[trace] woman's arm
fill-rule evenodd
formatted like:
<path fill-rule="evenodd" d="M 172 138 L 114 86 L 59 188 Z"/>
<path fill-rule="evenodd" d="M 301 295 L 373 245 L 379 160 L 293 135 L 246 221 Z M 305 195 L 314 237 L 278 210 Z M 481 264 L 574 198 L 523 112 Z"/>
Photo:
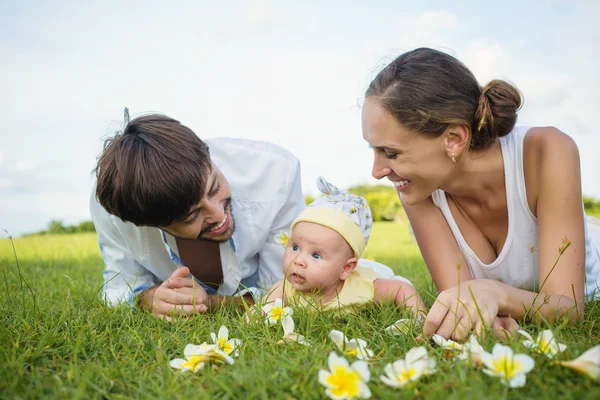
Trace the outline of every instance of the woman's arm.
<path fill-rule="evenodd" d="M 434 205 L 432 200 L 430 198 L 419 204 L 410 206 L 402 204 L 408 217 L 422 255 L 438 291 L 442 291 L 456 286 L 460 283 L 473 279 L 460 250 L 447 222 L 440 209 Z"/>
<path fill-rule="evenodd" d="M 524 169 L 528 196 L 535 201 L 534 207 L 538 222 L 538 275 L 539 279 L 538 294 L 512 288 L 504 293 L 504 300 L 500 307 L 500 312 L 520 318 L 525 317 L 541 317 L 552 320 L 567 313 L 572 322 L 583 317 L 584 309 L 585 257 L 585 245 L 579 152 L 575 143 L 569 136 L 552 127 L 531 128 L 526 137 L 524 144 Z M 565 247 L 565 239 L 571 243 L 559 259 L 559 250 Z"/>
<path fill-rule="evenodd" d="M 531 318 L 542 318 L 551 321 L 566 314 L 572 323 L 583 316 L 584 306 L 585 249 L 578 149 L 572 139 L 554 128 L 533 128 L 526 137 L 524 147 L 524 166 L 528 200 L 535 212 L 538 222 L 538 259 L 539 293 L 519 289 L 500 282 L 484 279 L 472 280 L 441 292 L 431 309 L 424 325 L 424 335 L 428 336 L 437 333 L 446 337 L 461 338 L 463 334 L 455 332 L 457 326 L 464 326 L 464 331 L 481 331 L 484 326 L 490 326 L 494 315 L 509 316 L 516 319 Z M 571 243 L 565 251 L 565 237 Z"/>
<path fill-rule="evenodd" d="M 473 280 L 465 260 L 445 218 L 439 208 L 435 205 L 430 197 L 424 202 L 410 206 L 402 204 L 410 222 L 422 255 L 434 282 L 440 293 L 428 314 L 423 329 L 423 335 L 428 336 L 436 334 L 459 341 L 464 340 L 469 333 L 483 317 L 491 326 L 495 320 L 499 326 L 498 311 L 493 304 L 489 307 L 491 311 L 485 316 L 480 316 L 472 302 L 467 301 L 471 296 L 467 284 L 478 282 Z"/>

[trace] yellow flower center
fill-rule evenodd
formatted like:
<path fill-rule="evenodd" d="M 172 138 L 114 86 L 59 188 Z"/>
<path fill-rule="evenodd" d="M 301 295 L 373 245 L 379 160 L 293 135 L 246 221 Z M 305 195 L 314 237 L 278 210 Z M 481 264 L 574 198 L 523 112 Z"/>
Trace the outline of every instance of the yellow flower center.
<path fill-rule="evenodd" d="M 222 353 L 218 353 L 216 352 L 212 351 L 205 354 L 204 357 L 207 361 L 222 362 L 223 362 L 227 359 L 225 357 Z"/>
<path fill-rule="evenodd" d="M 511 358 L 506 357 L 502 357 L 493 361 L 493 365 L 496 371 L 504 373 L 504 376 L 509 379 L 513 377 L 518 374 L 521 369 L 521 365 L 517 362 L 516 362 Z"/>
<path fill-rule="evenodd" d="M 192 356 L 187 359 L 187 361 L 181 364 L 184 367 L 190 368 L 193 372 L 194 371 L 199 367 L 201 363 L 207 361 L 207 358 L 202 355 L 198 355 L 200 356 Z"/>
<path fill-rule="evenodd" d="M 403 370 L 397 375 L 396 379 L 401 382 L 407 382 L 417 374 L 417 372 L 415 368 L 411 368 L 407 370 Z"/>
<path fill-rule="evenodd" d="M 449 359 L 454 357 L 458 352 L 456 349 L 450 349 L 446 348 L 445 350 L 444 348 L 442 353 L 444 358 Z"/>
<path fill-rule="evenodd" d="M 362 380 L 356 371 L 339 366 L 340 367 L 335 367 L 333 373 L 326 378 L 327 383 L 332 386 L 331 391 L 334 396 L 339 397 L 346 395 L 347 398 L 355 397 L 359 392 L 359 388 L 358 383 Z"/>
<path fill-rule="evenodd" d="M 446 348 L 450 350 L 459 351 L 463 350 L 462 349 L 462 345 L 458 343 L 449 342 Z"/>
<path fill-rule="evenodd" d="M 281 307 L 277 306 L 279 307 L 274 307 L 271 311 L 271 317 L 275 320 L 279 320 L 283 318 L 285 314 L 283 307 Z"/>
<path fill-rule="evenodd" d="M 234 349 L 234 346 L 230 343 L 226 343 L 228 342 L 224 343 L 221 349 L 224 352 L 229 355 L 230 354 L 231 354 Z"/>
<path fill-rule="evenodd" d="M 354 349 L 351 349 L 346 351 L 346 354 L 350 356 L 356 356 L 360 353 L 359 352 L 358 348 Z"/>
<path fill-rule="evenodd" d="M 539 338 L 538 346 L 541 352 L 553 354 L 551 343 L 547 341 L 540 339 Z"/>

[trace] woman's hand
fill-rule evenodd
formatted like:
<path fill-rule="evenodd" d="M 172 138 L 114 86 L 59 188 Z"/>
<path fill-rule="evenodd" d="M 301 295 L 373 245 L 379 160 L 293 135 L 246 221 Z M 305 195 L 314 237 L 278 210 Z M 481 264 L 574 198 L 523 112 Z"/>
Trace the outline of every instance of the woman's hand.
<path fill-rule="evenodd" d="M 479 335 L 483 335 L 486 327 L 492 328 L 496 332 L 505 334 L 514 330 L 515 320 L 497 319 L 500 305 L 500 293 L 498 289 L 498 282 L 484 279 L 478 279 L 465 282 L 458 286 L 442 291 L 429 311 L 423 326 L 423 336 L 430 336 L 437 334 L 445 338 L 450 338 L 456 341 L 463 341 L 473 330 Z"/>
<path fill-rule="evenodd" d="M 518 331 L 519 325 L 516 320 L 511 317 L 497 316 L 492 323 L 491 328 L 492 332 L 496 338 L 501 340 L 506 339 L 510 337 Z"/>

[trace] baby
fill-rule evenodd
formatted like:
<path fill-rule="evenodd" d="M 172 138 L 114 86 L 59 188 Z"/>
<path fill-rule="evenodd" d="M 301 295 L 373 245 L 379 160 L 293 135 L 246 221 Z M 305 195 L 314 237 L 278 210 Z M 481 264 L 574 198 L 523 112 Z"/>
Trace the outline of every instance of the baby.
<path fill-rule="evenodd" d="M 376 262 L 360 259 L 369 239 L 372 223 L 372 215 L 366 200 L 361 197 L 338 189 L 321 177 L 317 180 L 318 189 L 325 195 L 312 203 L 292 222 L 291 235 L 287 243 L 283 264 L 284 279 L 275 282 L 268 296 L 269 303 L 277 298 L 283 299 L 284 303 L 294 302 L 303 306 L 316 307 L 322 310 L 336 309 L 373 302 L 395 301 L 396 306 L 406 305 L 417 316 L 424 311 L 423 302 L 410 282 L 404 278 L 395 276 L 390 268 Z"/>

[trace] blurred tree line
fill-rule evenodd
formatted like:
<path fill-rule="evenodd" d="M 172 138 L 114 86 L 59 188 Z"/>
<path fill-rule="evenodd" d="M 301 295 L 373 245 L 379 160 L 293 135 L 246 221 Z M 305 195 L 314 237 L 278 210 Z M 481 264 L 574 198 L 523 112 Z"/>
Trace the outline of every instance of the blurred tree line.
<path fill-rule="evenodd" d="M 372 186 L 362 185 L 349 188 L 349 192 L 363 197 L 367 200 L 373 217 L 373 221 L 397 221 L 406 219 L 406 216 L 396 190 L 393 187 L 381 185 Z"/>
<path fill-rule="evenodd" d="M 348 189 L 349 192 L 364 197 L 368 202 L 371 209 L 374 221 L 400 221 L 406 218 L 402 205 L 398 197 L 396 190 L 392 187 L 382 185 L 372 186 L 363 186 L 355 186 Z M 585 196 L 584 195 L 583 200 L 584 207 L 587 213 L 596 215 L 600 214 L 600 200 Z M 314 201 L 314 197 L 307 195 L 305 198 L 307 205 Z"/>
<path fill-rule="evenodd" d="M 595 199 L 591 197 L 583 196 L 583 202 L 586 212 L 591 213 L 597 214 L 600 213 L 600 200 Z"/>
<path fill-rule="evenodd" d="M 366 199 L 370 207 L 374 221 L 398 221 L 406 218 L 403 208 L 396 191 L 393 187 L 381 185 L 374 186 L 360 185 L 347 189 L 350 193 L 362 196 Z M 305 198 L 307 205 L 314 201 L 314 196 L 307 195 Z"/>
<path fill-rule="evenodd" d="M 84 233 L 82 232 L 95 232 L 95 228 L 92 221 L 84 221 L 78 224 L 74 225 L 64 225 L 61 220 L 51 220 L 48 224 L 46 230 L 44 230 L 26 235 L 24 236 L 36 235 L 59 234 Z"/>
<path fill-rule="evenodd" d="M 399 221 L 406 218 L 402 205 L 394 188 L 382 185 L 373 186 L 361 185 L 348 188 L 349 192 L 364 197 L 368 202 L 372 212 L 374 221 Z M 48 224 L 45 230 L 27 235 L 66 234 L 88 232 L 95 232 L 95 228 L 92 221 L 84 221 L 75 225 L 64 225 L 61 220 L 52 220 Z M 600 200 L 585 196 L 584 195 L 583 200 L 584 207 L 587 213 L 596 215 L 600 214 Z M 305 195 L 306 204 L 310 204 L 315 198 L 310 195 Z"/>

